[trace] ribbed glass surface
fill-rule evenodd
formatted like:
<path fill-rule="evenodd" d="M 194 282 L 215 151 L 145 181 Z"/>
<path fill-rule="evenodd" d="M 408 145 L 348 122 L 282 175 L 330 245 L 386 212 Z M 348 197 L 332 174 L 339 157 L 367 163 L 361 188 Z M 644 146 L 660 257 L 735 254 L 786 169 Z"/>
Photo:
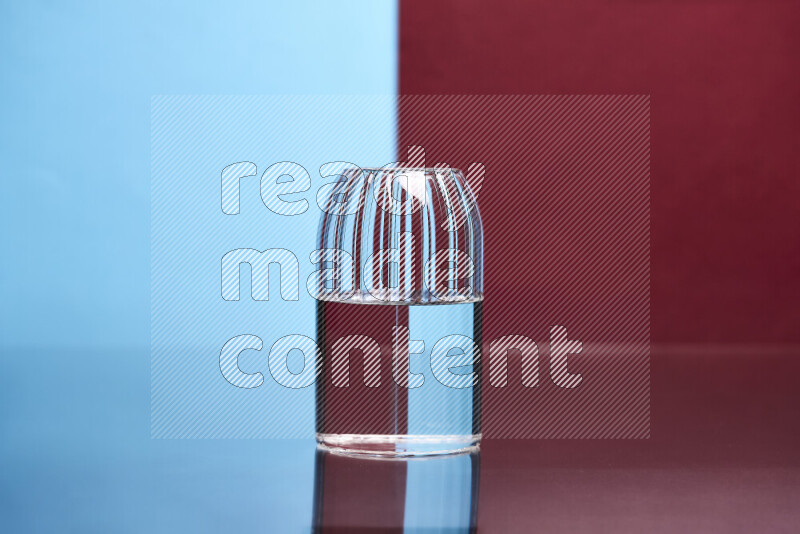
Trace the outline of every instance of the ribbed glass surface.
<path fill-rule="evenodd" d="M 398 168 L 364 169 L 350 167 L 341 170 L 341 179 L 320 190 L 323 214 L 320 222 L 318 246 L 331 261 L 337 260 L 330 271 L 323 270 L 319 282 L 320 297 L 324 299 L 368 303 L 405 303 L 428 304 L 480 300 L 483 294 L 483 240 L 481 220 L 476 201 L 461 172 L 453 169 L 418 169 Z"/>

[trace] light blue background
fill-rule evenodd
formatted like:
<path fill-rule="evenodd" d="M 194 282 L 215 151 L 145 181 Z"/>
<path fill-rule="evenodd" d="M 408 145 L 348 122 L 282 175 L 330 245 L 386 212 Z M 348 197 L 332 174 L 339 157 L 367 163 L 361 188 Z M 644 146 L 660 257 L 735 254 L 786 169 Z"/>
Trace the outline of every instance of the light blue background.
<path fill-rule="evenodd" d="M 2 159 L 5 169 L 2 244 L 6 258 L 2 280 L 2 346 L 7 347 L 136 347 L 148 345 L 149 258 L 150 100 L 156 94 L 394 94 L 396 82 L 396 9 L 393 2 L 363 0 L 358 2 L 169 2 L 2 2 L 0 17 L 3 104 L 0 122 Z"/>
<path fill-rule="evenodd" d="M 309 526 L 313 479 L 313 441 L 162 441 L 149 439 L 149 260 L 150 100 L 157 94 L 392 94 L 396 86 L 396 4 L 366 0 L 357 2 L 5 2 L 0 6 L 1 148 L 5 171 L 1 234 L 3 252 L 0 315 L 0 345 L 3 369 L 0 387 L 0 510 L 4 532 L 131 532 L 302 531 Z"/>
<path fill-rule="evenodd" d="M 281 369 L 278 362 L 290 347 L 281 339 L 298 334 L 312 340 L 316 339 L 315 300 L 308 292 L 306 281 L 319 264 L 310 262 L 310 253 L 319 247 L 317 230 L 322 212 L 316 195 L 338 177 L 322 178 L 319 168 L 334 160 L 378 167 L 393 161 L 395 149 L 395 95 L 261 95 L 257 96 L 188 96 L 154 97 L 152 114 L 151 271 L 152 436 L 160 438 L 265 438 L 314 436 L 314 387 L 288 388 L 276 381 Z M 240 370 L 251 375 L 261 374 L 263 382 L 253 388 L 236 387 L 222 378 L 220 351 L 228 341 L 242 335 L 258 337 L 263 348 L 241 352 L 237 359 Z M 239 300 L 222 299 L 221 259 L 230 251 L 279 251 L 285 262 L 280 269 L 275 263 L 262 273 L 245 262 L 236 270 L 226 269 L 226 286 L 239 287 Z M 265 173 L 273 163 L 296 162 L 294 185 L 302 185 L 304 168 L 310 189 L 281 195 L 282 202 L 292 202 L 297 211 L 288 216 L 272 203 L 273 180 L 290 179 Z M 224 214 L 221 205 L 221 172 L 229 165 L 247 160 L 257 166 L 255 175 L 238 179 L 240 211 L 235 214 Z M 294 373 L 313 372 L 314 349 L 289 351 L 287 360 Z M 278 289 L 286 283 L 292 287 L 285 294 Z"/>

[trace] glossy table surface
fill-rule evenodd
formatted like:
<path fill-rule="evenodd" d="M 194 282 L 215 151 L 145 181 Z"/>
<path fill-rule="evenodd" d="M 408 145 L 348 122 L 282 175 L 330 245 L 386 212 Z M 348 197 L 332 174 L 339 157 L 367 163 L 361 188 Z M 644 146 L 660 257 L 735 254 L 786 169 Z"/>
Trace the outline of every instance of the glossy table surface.
<path fill-rule="evenodd" d="M 800 433 L 798 426 L 800 351 L 797 347 L 751 346 L 711 347 L 654 347 L 651 362 L 651 438 L 647 440 L 484 440 L 479 455 L 410 462 L 367 461 L 322 455 L 311 440 L 150 440 L 149 435 L 149 356 L 147 351 L 63 352 L 3 352 L 0 503 L 5 532 L 308 532 L 315 528 L 328 532 L 465 532 L 474 521 L 479 532 L 795 532 L 800 528 Z"/>

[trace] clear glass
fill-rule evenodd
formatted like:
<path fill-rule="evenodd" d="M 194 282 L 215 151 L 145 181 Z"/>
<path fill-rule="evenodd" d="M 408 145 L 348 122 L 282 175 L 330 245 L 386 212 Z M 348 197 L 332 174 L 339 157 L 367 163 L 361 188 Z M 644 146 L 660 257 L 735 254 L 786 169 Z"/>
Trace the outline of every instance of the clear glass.
<path fill-rule="evenodd" d="M 346 456 L 318 448 L 315 454 L 313 513 L 312 532 L 317 533 L 472 533 L 476 531 L 477 523 L 481 460 L 480 451 L 474 450 L 468 454 L 414 458 L 402 461 Z"/>
<path fill-rule="evenodd" d="M 481 219 L 475 198 L 461 172 L 453 169 L 390 168 L 366 169 L 351 167 L 340 169 L 339 180 L 329 185 L 319 201 L 323 209 L 318 238 L 320 270 L 309 281 L 309 288 L 317 299 L 317 342 L 322 351 L 322 363 L 317 382 L 317 439 L 320 446 L 343 454 L 398 457 L 462 453 L 476 449 L 481 437 L 481 343 L 483 287 L 483 240 Z"/>

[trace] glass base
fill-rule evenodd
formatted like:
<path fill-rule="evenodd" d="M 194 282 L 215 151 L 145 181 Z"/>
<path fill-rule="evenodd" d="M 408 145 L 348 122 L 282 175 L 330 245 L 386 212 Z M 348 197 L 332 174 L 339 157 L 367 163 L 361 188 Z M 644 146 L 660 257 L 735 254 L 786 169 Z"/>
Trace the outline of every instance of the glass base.
<path fill-rule="evenodd" d="M 350 456 L 395 459 L 437 456 L 465 454 L 475 452 L 479 449 L 481 435 L 385 435 L 353 434 L 327 434 L 318 433 L 316 437 L 319 447 L 333 453 Z"/>

